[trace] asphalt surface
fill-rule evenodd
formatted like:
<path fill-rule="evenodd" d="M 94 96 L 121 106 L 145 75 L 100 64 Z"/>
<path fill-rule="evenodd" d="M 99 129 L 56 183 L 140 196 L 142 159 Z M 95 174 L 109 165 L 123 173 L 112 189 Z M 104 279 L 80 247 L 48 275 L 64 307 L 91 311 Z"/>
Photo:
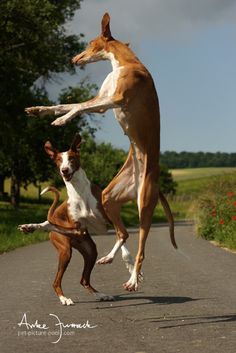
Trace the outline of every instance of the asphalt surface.
<path fill-rule="evenodd" d="M 97 265 L 93 271 L 92 284 L 98 289 L 117 298 L 114 302 L 98 302 L 80 286 L 79 282 L 82 266 L 82 257 L 76 251 L 64 277 L 63 286 L 65 294 L 76 302 L 74 306 L 62 306 L 54 294 L 52 284 L 57 265 L 57 255 L 52 245 L 48 242 L 21 248 L 0 256 L 1 299 L 0 304 L 0 353 L 64 352 L 99 353 L 154 353 L 158 352 L 175 353 L 236 353 L 236 255 L 195 237 L 193 225 L 180 222 L 176 227 L 176 238 L 179 248 L 178 252 L 172 248 L 166 226 L 153 227 L 149 236 L 146 249 L 146 258 L 143 266 L 145 279 L 137 293 L 126 293 L 121 285 L 130 277 L 119 255 L 112 265 Z M 100 256 L 105 255 L 114 243 L 114 236 L 110 235 L 94 237 Z M 137 231 L 131 230 L 128 244 L 133 255 L 137 246 Z M 67 327 L 61 329 L 61 322 Z"/>

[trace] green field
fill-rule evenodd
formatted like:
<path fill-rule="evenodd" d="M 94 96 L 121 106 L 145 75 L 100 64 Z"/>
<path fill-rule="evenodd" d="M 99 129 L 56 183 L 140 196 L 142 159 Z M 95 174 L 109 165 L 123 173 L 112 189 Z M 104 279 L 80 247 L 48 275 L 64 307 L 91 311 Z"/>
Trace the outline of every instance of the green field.
<path fill-rule="evenodd" d="M 1 221 L 0 226 L 0 252 L 8 251 L 20 246 L 48 239 L 47 233 L 43 233 L 37 232 L 31 235 L 24 235 L 17 230 L 17 225 L 22 223 L 41 222 L 46 219 L 47 211 L 52 199 L 49 193 L 42 197 L 41 203 L 38 202 L 38 188 L 30 184 L 27 190 L 22 188 L 21 193 L 23 201 L 19 210 L 14 210 L 7 202 L 0 202 Z M 177 194 L 169 199 L 171 207 L 175 220 L 179 220 L 193 218 L 192 205 L 198 196 L 208 189 L 209 182 L 223 175 L 230 175 L 235 174 L 236 168 L 197 168 L 195 169 L 178 169 L 172 171 L 173 177 L 178 182 Z M 128 203 L 123 207 L 122 214 L 124 221 L 127 226 L 135 226 L 138 222 L 138 212 L 135 203 Z M 166 219 L 161 206 L 157 206 L 153 218 L 153 223 L 166 221 Z M 65 199 L 66 195 L 66 189 L 61 190 L 61 200 Z M 9 182 L 6 182 L 5 189 L 9 194 L 10 188 Z M 48 183 L 42 184 L 42 189 L 48 185 Z"/>
<path fill-rule="evenodd" d="M 219 168 L 213 167 L 209 167 L 211 168 L 196 168 L 176 169 L 170 170 L 175 181 L 180 182 L 185 180 L 189 180 L 206 178 L 215 176 L 228 174 L 231 173 L 236 172 L 236 166 L 235 168 L 225 167 L 224 168 L 218 167 Z"/>

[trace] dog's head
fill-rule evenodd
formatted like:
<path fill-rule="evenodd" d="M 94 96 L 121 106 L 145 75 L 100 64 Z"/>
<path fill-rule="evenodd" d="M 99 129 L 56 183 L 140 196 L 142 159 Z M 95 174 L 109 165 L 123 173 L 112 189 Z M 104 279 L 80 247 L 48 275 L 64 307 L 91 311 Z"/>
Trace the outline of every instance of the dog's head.
<path fill-rule="evenodd" d="M 49 156 L 56 164 L 62 177 L 65 181 L 70 181 L 77 170 L 79 170 L 80 166 L 80 155 L 81 137 L 79 133 L 77 133 L 74 138 L 71 145 L 69 150 L 65 152 L 60 152 L 54 148 L 50 142 L 51 141 L 47 141 L 44 146 L 46 152 Z"/>
<path fill-rule="evenodd" d="M 114 39 L 111 34 L 110 27 L 110 17 L 108 13 L 105 13 L 102 19 L 101 28 L 101 35 L 91 41 L 90 42 L 85 50 L 81 53 L 75 56 L 72 60 L 73 63 L 77 65 L 84 65 L 88 63 L 94 62 L 102 60 L 108 60 L 109 56 L 108 43 Z"/>

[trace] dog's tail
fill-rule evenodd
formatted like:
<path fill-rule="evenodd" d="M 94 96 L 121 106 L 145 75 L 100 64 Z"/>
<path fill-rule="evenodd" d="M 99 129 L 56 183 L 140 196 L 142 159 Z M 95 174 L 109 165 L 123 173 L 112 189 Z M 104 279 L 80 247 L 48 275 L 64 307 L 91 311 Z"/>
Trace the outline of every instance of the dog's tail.
<path fill-rule="evenodd" d="M 174 248 L 176 249 L 178 248 L 175 240 L 174 229 L 174 219 L 168 202 L 163 193 L 159 190 L 159 194 L 160 200 L 164 210 L 166 216 L 168 220 L 169 226 L 169 230 L 170 234 L 171 242 Z"/>
<path fill-rule="evenodd" d="M 60 196 L 60 192 L 54 187 L 50 186 L 48 187 L 47 187 L 42 191 L 40 195 L 42 195 L 50 191 L 54 193 L 54 198 L 53 202 L 50 207 L 49 209 L 47 218 L 49 222 L 50 222 L 52 218 L 58 203 Z"/>

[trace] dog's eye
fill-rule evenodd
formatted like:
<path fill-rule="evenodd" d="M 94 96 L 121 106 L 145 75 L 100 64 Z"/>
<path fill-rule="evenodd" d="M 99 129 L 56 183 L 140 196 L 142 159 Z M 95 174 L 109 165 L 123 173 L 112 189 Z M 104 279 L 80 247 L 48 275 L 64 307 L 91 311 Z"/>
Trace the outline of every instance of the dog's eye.
<path fill-rule="evenodd" d="M 69 156 L 69 161 L 72 162 L 74 161 L 75 157 L 71 156 L 70 158 Z"/>
<path fill-rule="evenodd" d="M 61 157 L 57 157 L 56 159 L 56 163 L 61 163 L 62 162 L 62 158 Z"/>

